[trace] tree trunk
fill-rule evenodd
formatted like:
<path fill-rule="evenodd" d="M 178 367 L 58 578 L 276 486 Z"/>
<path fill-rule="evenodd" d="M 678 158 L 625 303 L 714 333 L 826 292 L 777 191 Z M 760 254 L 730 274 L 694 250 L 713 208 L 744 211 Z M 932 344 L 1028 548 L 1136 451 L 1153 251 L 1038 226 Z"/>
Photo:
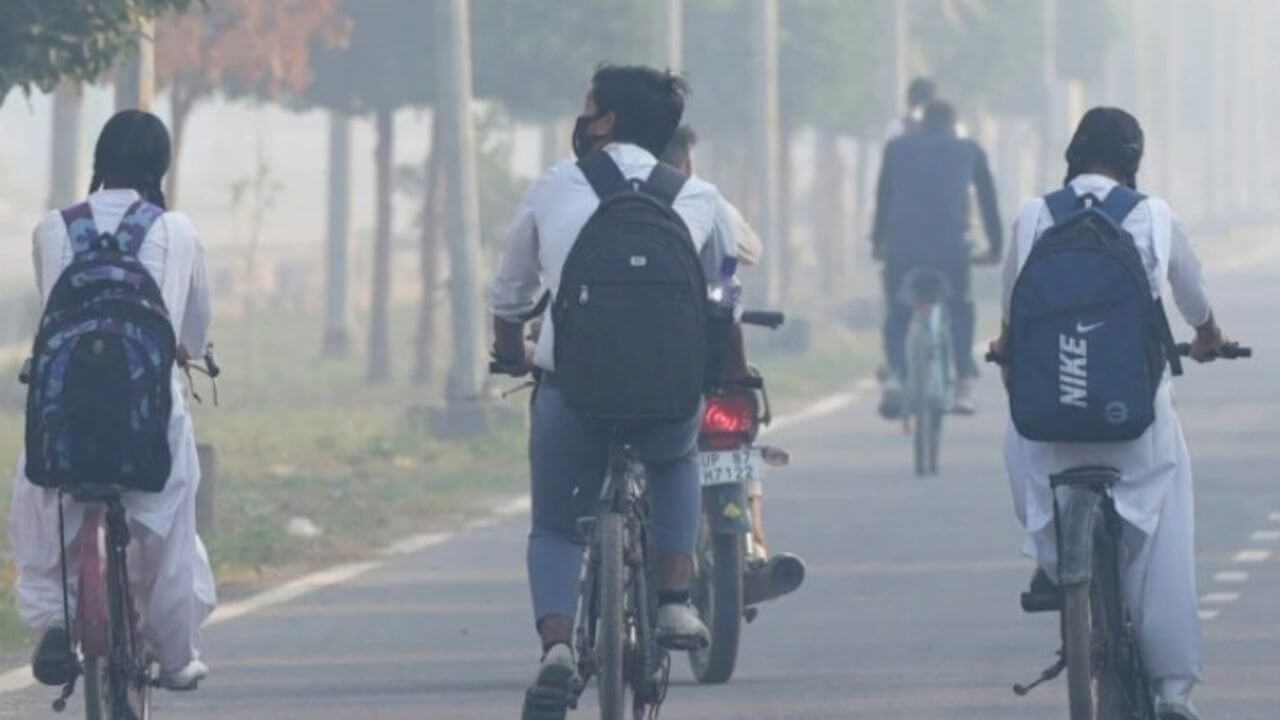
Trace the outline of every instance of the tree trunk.
<path fill-rule="evenodd" d="M 323 352 L 325 356 L 335 358 L 345 357 L 349 353 L 350 341 L 347 312 L 349 235 L 350 226 L 350 116 L 336 112 L 330 115 L 328 177 L 325 327 L 324 331 Z"/>
<path fill-rule="evenodd" d="M 78 187 L 80 172 L 79 156 L 81 119 L 82 91 L 77 83 L 66 81 L 59 85 L 54 96 L 51 153 L 51 172 L 49 194 L 47 202 L 49 208 L 61 208 L 71 205 L 80 197 L 82 188 Z"/>
<path fill-rule="evenodd" d="M 844 175 L 836 135 L 828 129 L 818 127 L 815 137 L 815 172 L 812 198 L 814 202 L 813 217 L 814 239 L 818 261 L 821 267 L 821 287 L 824 300 L 835 299 L 839 293 L 840 280 L 843 276 L 843 235 L 840 219 L 841 192 L 844 186 Z"/>
<path fill-rule="evenodd" d="M 440 123 L 434 120 L 430 153 L 426 162 L 424 199 L 420 253 L 421 294 L 415 341 L 415 358 L 413 378 L 418 383 L 429 383 L 437 373 L 435 360 L 437 303 L 439 299 L 439 247 L 440 225 L 443 219 L 447 194 L 442 175 Z"/>
<path fill-rule="evenodd" d="M 195 101 L 194 89 L 185 87 L 182 78 L 175 79 L 170 91 L 171 111 L 171 130 L 172 136 L 171 163 L 165 183 L 165 194 L 169 207 L 176 207 L 180 184 L 179 182 L 187 123 Z"/>
<path fill-rule="evenodd" d="M 792 166 L 793 152 L 793 137 L 789 123 L 783 123 L 780 131 L 777 191 L 777 224 L 778 234 L 774 242 L 777 280 L 776 284 L 777 292 L 775 304 L 781 306 L 788 306 L 792 299 L 792 284 L 796 261 L 791 235 L 793 215 L 793 170 Z"/>
<path fill-rule="evenodd" d="M 761 265 L 766 277 L 763 300 L 770 305 L 777 303 L 779 283 L 778 272 L 783 233 L 780 220 L 780 192 L 781 150 L 778 75 L 778 0 L 759 0 L 750 4 L 752 25 L 755 87 L 754 107 L 756 136 L 753 145 L 762 152 L 763 161 L 759 166 L 757 195 L 760 211 L 756 219 L 756 227 L 765 245 L 766 251 Z"/>
<path fill-rule="evenodd" d="M 115 84 L 115 102 L 116 110 L 136 109 L 151 111 L 154 105 L 155 76 L 154 59 L 154 23 L 148 19 L 140 22 L 136 51 L 129 53 L 117 69 Z"/>
<path fill-rule="evenodd" d="M 450 283 L 453 330 L 453 356 L 445 395 L 451 403 L 474 398 L 479 392 L 486 334 L 483 328 L 483 312 L 478 184 L 475 151 L 475 134 L 472 118 L 472 71 L 469 26 L 469 3 L 465 0 L 444 0 L 439 6 L 441 20 L 437 24 L 441 37 L 437 44 L 440 60 L 437 64 L 441 102 L 439 106 L 445 165 L 451 188 L 447 229 L 450 248 Z"/>
<path fill-rule="evenodd" d="M 394 139 L 394 112 L 383 107 L 375 112 L 377 143 L 375 152 L 376 196 L 375 244 L 373 260 L 367 377 L 370 383 L 380 383 L 388 381 L 391 375 L 391 360 L 389 320 L 391 288 L 392 222 L 392 150 Z"/>

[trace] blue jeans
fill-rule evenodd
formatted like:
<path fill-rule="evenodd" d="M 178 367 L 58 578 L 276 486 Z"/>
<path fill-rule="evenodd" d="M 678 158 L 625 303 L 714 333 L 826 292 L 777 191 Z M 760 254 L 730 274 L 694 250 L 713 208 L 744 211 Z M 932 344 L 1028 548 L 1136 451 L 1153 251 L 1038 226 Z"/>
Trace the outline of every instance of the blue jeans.
<path fill-rule="evenodd" d="M 580 418 L 566 405 L 562 395 L 551 383 L 540 383 L 532 400 L 530 451 L 532 490 L 532 524 L 526 560 L 536 621 L 551 616 L 575 616 L 586 539 L 579 533 L 578 518 L 593 514 L 608 462 L 609 427 Z M 658 554 L 693 554 L 701 511 L 701 492 L 697 459 L 697 436 L 702 416 L 701 410 L 686 421 L 635 428 L 624 432 L 624 439 L 644 462 L 648 476 L 653 542 Z"/>

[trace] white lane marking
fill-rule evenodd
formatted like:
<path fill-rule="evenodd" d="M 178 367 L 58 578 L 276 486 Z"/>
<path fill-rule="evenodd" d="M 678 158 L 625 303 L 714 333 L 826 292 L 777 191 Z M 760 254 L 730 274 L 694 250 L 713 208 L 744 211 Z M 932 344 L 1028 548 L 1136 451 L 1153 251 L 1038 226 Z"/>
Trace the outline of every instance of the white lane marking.
<path fill-rule="evenodd" d="M 1236 602 L 1240 597 L 1240 593 L 1236 592 L 1214 592 L 1204 595 L 1201 599 L 1201 604 L 1226 604 Z"/>
<path fill-rule="evenodd" d="M 1280 541 L 1280 531 L 1276 530 L 1262 530 L 1251 533 L 1250 541 L 1256 543 Z"/>
<path fill-rule="evenodd" d="M 1216 610 L 1200 610 L 1198 613 L 1199 618 L 1203 621 L 1213 620 L 1220 615 L 1220 611 Z"/>
<path fill-rule="evenodd" d="M 504 518 L 522 514 L 531 510 L 531 497 L 526 494 L 512 499 L 500 505 L 493 510 L 493 515 Z"/>
<path fill-rule="evenodd" d="M 379 555 L 392 557 L 397 556 L 409 555 L 446 542 L 452 538 L 452 533 L 434 533 L 430 534 L 420 534 L 407 537 L 395 542 L 379 551 Z"/>
<path fill-rule="evenodd" d="M 1267 550 L 1253 549 L 1239 551 L 1233 558 L 1233 562 L 1238 563 L 1260 563 L 1265 561 L 1271 556 L 1271 551 Z"/>
<path fill-rule="evenodd" d="M 206 627 L 236 619 L 260 610 L 285 603 L 324 588 L 350 581 L 385 565 L 387 561 L 368 561 L 347 564 L 310 574 L 245 599 L 221 606 L 209 617 Z"/>
<path fill-rule="evenodd" d="M 805 408 L 793 413 L 775 418 L 770 426 L 761 431 L 762 436 L 793 425 L 802 424 L 838 412 L 851 405 L 876 386 L 876 381 L 869 378 L 858 382 L 852 390 L 833 394 L 817 401 Z"/>
<path fill-rule="evenodd" d="M 1213 580 L 1218 583 L 1229 584 L 1236 584 L 1246 582 L 1250 573 L 1243 571 L 1224 571 L 1215 574 Z"/>
<path fill-rule="evenodd" d="M 464 523 L 464 527 L 471 530 L 484 529 L 491 527 L 497 524 L 502 518 L 494 516 L 489 516 L 470 520 Z"/>

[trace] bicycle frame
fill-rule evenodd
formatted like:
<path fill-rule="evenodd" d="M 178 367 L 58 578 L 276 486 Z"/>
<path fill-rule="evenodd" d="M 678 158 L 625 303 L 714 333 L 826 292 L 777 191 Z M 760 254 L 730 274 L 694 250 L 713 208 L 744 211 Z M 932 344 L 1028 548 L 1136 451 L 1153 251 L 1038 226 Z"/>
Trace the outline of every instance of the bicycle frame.
<path fill-rule="evenodd" d="M 670 668 L 669 654 L 657 647 L 652 627 L 656 612 L 656 592 L 649 549 L 649 516 L 645 472 L 630 450 L 615 440 L 611 444 L 608 469 L 603 482 L 594 514 L 580 520 L 580 529 L 589 539 L 586 567 L 582 582 L 575 636 L 581 683 L 575 690 L 570 706 L 575 708 L 589 680 L 600 672 L 597 649 L 600 609 L 601 542 L 598 519 L 605 513 L 618 513 L 624 520 L 624 536 L 623 559 L 628 572 L 624 596 L 630 599 L 625 618 L 627 647 L 623 657 L 623 678 L 632 687 L 637 718 L 646 707 L 653 716 L 664 700 Z"/>

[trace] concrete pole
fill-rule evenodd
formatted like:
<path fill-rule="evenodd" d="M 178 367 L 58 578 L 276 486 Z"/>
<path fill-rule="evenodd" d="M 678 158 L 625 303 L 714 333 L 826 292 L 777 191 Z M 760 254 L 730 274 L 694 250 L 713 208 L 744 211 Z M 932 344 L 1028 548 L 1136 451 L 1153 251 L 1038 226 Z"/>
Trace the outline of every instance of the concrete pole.
<path fill-rule="evenodd" d="M 762 264 L 766 276 L 764 302 L 772 307 L 778 303 L 781 284 L 776 259 L 785 249 L 785 231 L 780 221 L 781 128 L 779 101 L 778 50 L 778 0 L 758 0 L 750 3 L 753 37 L 756 102 L 756 147 L 761 149 L 758 179 L 759 187 L 760 217 L 757 225 L 766 248 L 773 248 L 766 252 Z"/>
<path fill-rule="evenodd" d="M 674 72 L 682 71 L 684 64 L 684 4 L 683 0 L 656 0 L 655 25 L 655 56 L 659 58 L 659 63 Z"/>
<path fill-rule="evenodd" d="M 136 51 L 125 58 L 117 70 L 115 85 L 115 106 L 117 111 L 128 109 L 138 109 L 150 112 L 154 107 L 155 83 L 154 52 L 154 23 L 147 19 L 140 24 Z"/>
<path fill-rule="evenodd" d="M 67 207 L 83 195 L 85 188 L 79 186 L 80 178 L 80 158 L 82 90 L 78 84 L 70 81 L 59 84 L 54 94 L 51 144 L 50 183 L 47 204 L 50 209 Z"/>
<path fill-rule="evenodd" d="M 893 96 L 895 102 L 901 102 L 905 95 L 907 87 L 910 81 L 909 74 L 909 56 L 910 16 L 907 0 L 894 0 L 893 11 L 893 64 L 892 68 Z"/>
<path fill-rule="evenodd" d="M 469 6 L 468 0 L 440 0 L 438 78 L 440 91 L 439 120 L 442 124 L 442 156 L 449 181 L 453 186 L 449 196 L 457 201 L 450 204 L 446 229 L 450 253 L 450 291 L 453 319 L 453 356 L 447 382 L 446 396 L 452 403 L 477 397 L 480 386 L 486 334 L 484 328 L 483 272 L 481 268 L 480 223 L 475 133 L 472 115 L 472 69 Z"/>
<path fill-rule="evenodd" d="M 1062 120 L 1065 112 L 1060 95 L 1056 53 L 1057 49 L 1056 0 L 1041 0 L 1042 12 L 1042 68 L 1043 114 L 1041 120 L 1041 146 L 1039 175 L 1042 187 L 1052 187 L 1060 183 L 1060 155 L 1065 142 Z"/>

